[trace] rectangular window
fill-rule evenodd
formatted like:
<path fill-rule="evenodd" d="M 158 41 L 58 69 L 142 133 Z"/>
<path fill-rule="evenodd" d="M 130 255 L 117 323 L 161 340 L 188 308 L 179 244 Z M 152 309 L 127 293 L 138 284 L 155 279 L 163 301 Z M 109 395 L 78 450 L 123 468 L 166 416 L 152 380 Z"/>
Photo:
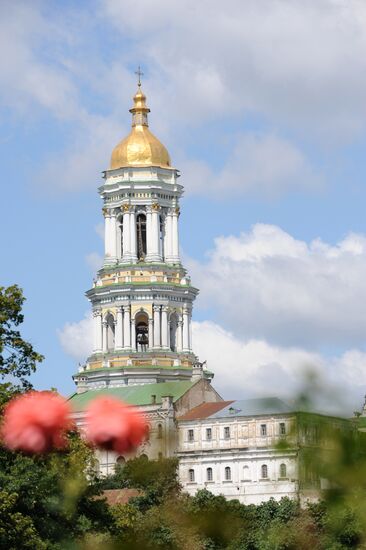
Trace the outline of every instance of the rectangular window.
<path fill-rule="evenodd" d="M 262 424 L 261 427 L 261 436 L 266 436 L 267 434 L 267 426 L 266 424 Z"/>
<path fill-rule="evenodd" d="M 188 475 L 189 481 L 193 483 L 195 480 L 195 473 L 193 469 L 190 469 L 188 473 Z"/>
<path fill-rule="evenodd" d="M 194 431 L 193 429 L 189 429 L 188 432 L 188 441 L 190 441 L 190 442 L 194 441 Z"/>
<path fill-rule="evenodd" d="M 281 422 L 279 426 L 280 435 L 285 435 L 286 433 L 286 426 L 284 422 Z"/>
<path fill-rule="evenodd" d="M 212 429 L 210 428 L 206 428 L 206 440 L 211 440 L 212 438 Z"/>
<path fill-rule="evenodd" d="M 224 427 L 224 438 L 226 439 L 230 439 L 230 427 Z"/>

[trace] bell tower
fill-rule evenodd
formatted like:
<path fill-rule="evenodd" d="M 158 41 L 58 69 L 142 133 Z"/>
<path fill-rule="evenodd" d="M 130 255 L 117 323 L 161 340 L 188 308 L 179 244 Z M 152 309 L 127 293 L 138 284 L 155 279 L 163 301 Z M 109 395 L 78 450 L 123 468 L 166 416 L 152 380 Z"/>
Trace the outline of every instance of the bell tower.
<path fill-rule="evenodd" d="M 198 293 L 181 262 L 179 250 L 179 229 L 180 201 L 184 188 L 178 183 L 179 171 L 171 165 L 169 153 L 162 143 L 150 132 L 148 124 L 148 109 L 139 78 L 137 91 L 133 99 L 131 132 L 113 150 L 109 168 L 103 173 L 104 183 L 98 190 L 102 199 L 105 225 L 105 253 L 103 266 L 98 272 L 92 288 L 86 294 L 92 306 L 94 338 L 93 350 L 85 365 L 74 378 L 79 390 L 153 383 L 190 380 L 196 359 L 192 349 L 191 315 L 193 303 Z M 205 370 L 205 378 L 212 378 L 211 374 Z"/>

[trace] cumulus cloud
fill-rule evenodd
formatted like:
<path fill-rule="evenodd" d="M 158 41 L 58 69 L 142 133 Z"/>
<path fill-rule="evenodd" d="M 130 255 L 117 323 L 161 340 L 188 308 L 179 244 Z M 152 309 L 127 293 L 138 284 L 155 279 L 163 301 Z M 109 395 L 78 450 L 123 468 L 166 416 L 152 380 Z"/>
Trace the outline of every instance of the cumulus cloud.
<path fill-rule="evenodd" d="M 211 193 L 223 196 L 222 191 L 239 194 L 250 192 L 255 194 L 259 193 L 266 197 L 293 189 L 315 189 L 322 185 L 323 181 L 321 174 L 316 173 L 309 164 L 303 153 L 290 142 L 272 134 L 247 134 L 238 137 L 232 153 L 227 159 L 224 167 L 216 172 L 205 163 L 198 161 L 187 161 L 182 163 L 183 177 L 183 183 L 188 193 L 202 194 L 207 192 L 207 182 L 209 182 Z"/>
<path fill-rule="evenodd" d="M 81 321 L 75 322 L 69 322 L 65 324 L 63 328 L 58 330 L 57 334 L 62 347 L 66 354 L 67 354 L 78 361 L 83 361 L 91 354 L 93 342 L 93 322 L 91 313 L 87 313 Z"/>
<path fill-rule="evenodd" d="M 239 236 L 218 237 L 215 241 L 215 247 L 209 254 L 206 262 L 188 261 L 193 283 L 201 289 L 198 306 L 211 308 L 213 318 L 218 320 L 238 337 L 262 339 L 278 345 L 287 345 L 318 349 L 329 347 L 361 346 L 365 344 L 366 324 L 366 311 L 363 305 L 366 300 L 366 236 L 351 233 L 337 244 L 331 245 L 317 239 L 309 243 L 296 239 L 275 225 L 256 224 L 250 231 Z"/>
<path fill-rule="evenodd" d="M 340 410 L 351 412 L 359 408 L 366 388 L 366 354 L 354 348 L 342 354 L 328 357 L 296 347 L 286 347 L 271 345 L 266 340 L 238 338 L 218 324 L 211 321 L 193 322 L 194 350 L 202 360 L 207 360 L 207 366 L 214 374 L 214 386 L 225 399 L 249 398 L 255 396 L 271 396 L 276 395 L 285 399 L 292 399 L 304 388 L 309 372 L 317 374 L 317 382 L 312 389 L 318 388 L 317 405 L 328 411 L 337 410 L 338 415 Z M 84 361 L 92 349 L 92 318 L 90 314 L 86 314 L 85 318 L 78 322 L 68 323 L 58 331 L 59 340 L 65 352 L 77 361 Z"/>
<path fill-rule="evenodd" d="M 202 360 L 207 360 L 208 369 L 214 372 L 214 386 L 227 399 L 277 395 L 286 399 L 293 399 L 308 385 L 307 378 L 310 373 L 316 376 L 311 396 L 317 405 L 329 411 L 346 411 L 350 413 L 360 408 L 366 387 L 366 354 L 358 350 L 349 350 L 343 354 L 328 357 L 299 348 L 275 346 L 263 340 L 253 339 L 249 340 L 237 338 L 218 324 L 208 321 L 193 324 L 194 348 Z"/>

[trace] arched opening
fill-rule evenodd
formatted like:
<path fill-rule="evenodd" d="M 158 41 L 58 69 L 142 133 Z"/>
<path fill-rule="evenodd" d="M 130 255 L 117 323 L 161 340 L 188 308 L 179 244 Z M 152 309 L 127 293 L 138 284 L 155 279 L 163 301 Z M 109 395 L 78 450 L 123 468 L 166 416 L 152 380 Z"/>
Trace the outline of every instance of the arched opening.
<path fill-rule="evenodd" d="M 115 466 L 115 470 L 122 469 L 125 465 L 126 461 L 124 457 L 122 456 L 118 456 L 116 460 Z"/>
<path fill-rule="evenodd" d="M 188 474 L 188 478 L 190 483 L 191 482 L 193 483 L 195 480 L 195 474 L 194 469 L 189 469 Z"/>
<path fill-rule="evenodd" d="M 173 352 L 177 351 L 177 335 L 178 321 L 178 317 L 176 313 L 172 313 L 170 317 L 170 327 L 169 325 L 170 333 L 170 348 Z"/>
<path fill-rule="evenodd" d="M 107 350 L 110 351 L 114 350 L 115 344 L 115 323 L 113 315 L 109 313 L 106 318 L 107 328 Z"/>
<path fill-rule="evenodd" d="M 159 423 L 157 427 L 158 428 L 157 431 L 157 437 L 158 439 L 162 439 L 163 435 L 163 428 L 162 424 Z"/>
<path fill-rule="evenodd" d="M 124 250 L 123 235 L 123 216 L 121 216 L 118 221 L 118 234 L 117 238 L 118 248 L 118 257 L 121 258 L 123 257 Z"/>
<path fill-rule="evenodd" d="M 148 335 L 148 317 L 145 311 L 137 314 L 135 321 L 136 331 L 136 348 L 138 352 L 142 352 L 147 351 L 149 346 Z"/>
<path fill-rule="evenodd" d="M 147 461 L 148 460 L 148 456 L 144 453 L 143 452 L 140 456 L 140 458 Z"/>
<path fill-rule="evenodd" d="M 267 465 L 262 465 L 261 468 L 261 477 L 264 479 L 268 478 L 268 469 Z"/>
<path fill-rule="evenodd" d="M 213 479 L 213 472 L 211 467 L 208 467 L 206 471 L 206 475 L 207 481 L 212 481 Z"/>
<path fill-rule="evenodd" d="M 285 478 L 287 477 L 287 473 L 286 464 L 282 463 L 281 465 L 280 463 L 280 478 Z"/>
<path fill-rule="evenodd" d="M 226 481 L 230 481 L 231 479 L 231 468 L 229 467 L 225 467 L 225 479 Z"/>
<path fill-rule="evenodd" d="M 147 251 L 146 228 L 146 214 L 138 213 L 136 220 L 137 244 L 137 255 L 139 261 L 144 261 Z"/>
<path fill-rule="evenodd" d="M 164 246 L 165 234 L 165 221 L 164 219 L 161 215 L 159 218 L 159 253 L 162 259 L 164 260 L 165 252 Z"/>

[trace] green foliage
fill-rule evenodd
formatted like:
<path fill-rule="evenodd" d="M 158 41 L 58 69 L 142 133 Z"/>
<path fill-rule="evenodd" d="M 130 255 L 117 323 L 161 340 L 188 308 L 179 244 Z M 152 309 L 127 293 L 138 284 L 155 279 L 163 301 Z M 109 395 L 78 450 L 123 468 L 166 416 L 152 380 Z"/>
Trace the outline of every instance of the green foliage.
<path fill-rule="evenodd" d="M 31 385 L 27 379 L 28 376 L 36 370 L 37 364 L 43 360 L 43 356 L 35 351 L 30 343 L 25 341 L 22 337 L 18 329 L 19 325 L 22 324 L 24 317 L 21 310 L 25 300 L 22 290 L 16 285 L 8 287 L 0 287 L 0 378 L 4 381 L 0 386 L 0 403 L 4 402 L 16 391 L 20 391 L 30 389 Z"/>

